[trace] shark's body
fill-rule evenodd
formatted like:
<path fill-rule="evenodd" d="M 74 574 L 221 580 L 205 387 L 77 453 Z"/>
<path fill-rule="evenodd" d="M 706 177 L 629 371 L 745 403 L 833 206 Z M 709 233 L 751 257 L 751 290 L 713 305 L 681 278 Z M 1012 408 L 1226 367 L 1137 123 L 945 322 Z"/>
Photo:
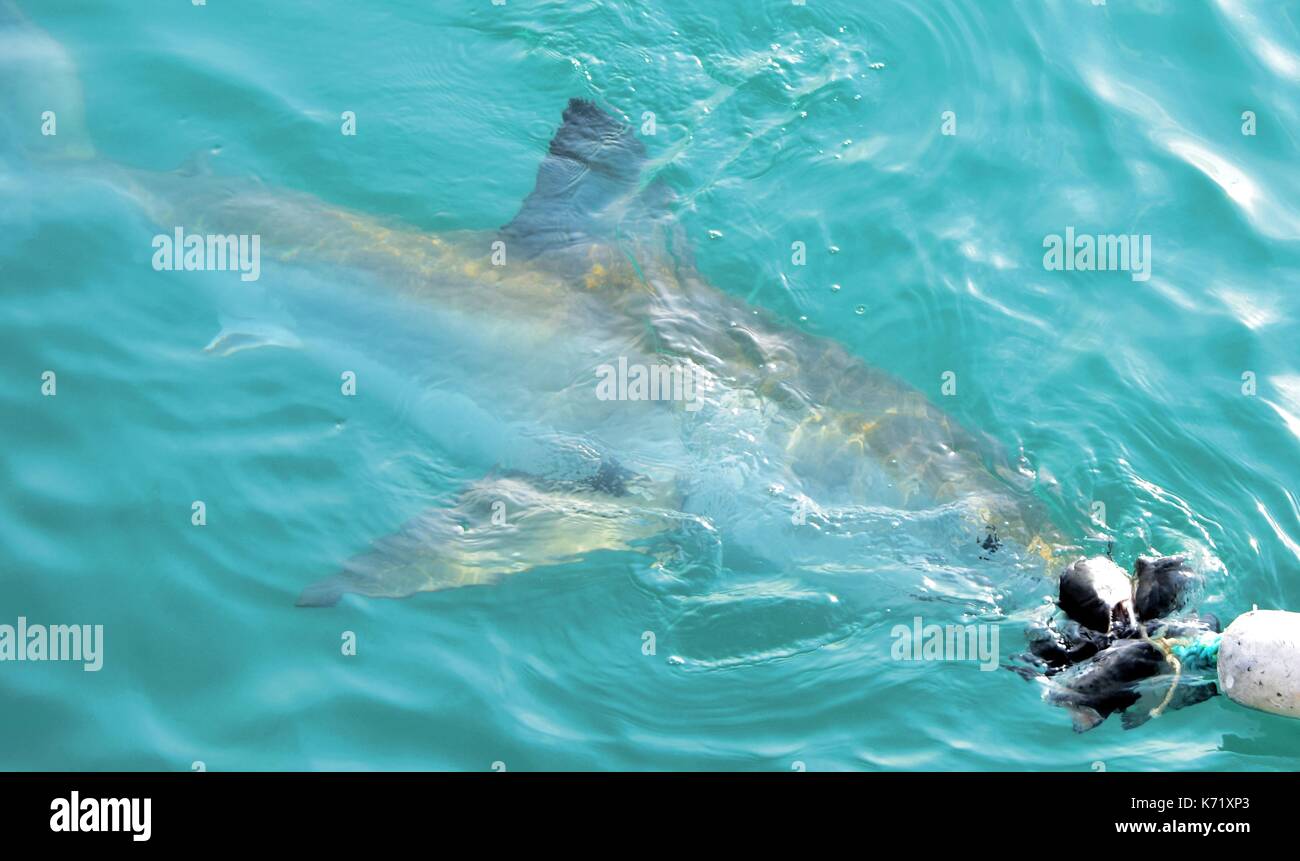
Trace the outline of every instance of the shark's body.
<path fill-rule="evenodd" d="M 271 257 L 364 270 L 391 295 L 378 300 L 428 323 L 421 361 L 448 357 L 446 372 L 492 380 L 462 391 L 492 393 L 469 407 L 506 430 L 485 479 L 467 487 L 450 509 L 429 511 L 304 594 L 303 603 L 330 603 L 344 592 L 389 596 L 494 581 L 506 573 L 567 561 L 603 548 L 671 555 L 681 530 L 713 529 L 718 542 L 782 566 L 849 570 L 888 543 L 887 525 L 898 510 L 928 513 L 943 553 L 969 562 L 1006 540 L 1039 565 L 1065 544 L 1031 493 L 988 465 L 991 453 L 915 390 L 862 363 L 835 341 L 804 334 L 704 282 L 662 207 L 667 195 L 656 183 L 640 186 L 643 149 L 630 130 L 589 102 L 572 101 L 540 170 L 536 187 L 517 216 L 500 231 L 441 236 L 380 223 L 303 196 L 233 193 L 190 230 L 259 231 Z M 686 368 L 700 384 L 691 401 L 600 400 L 597 368 L 617 365 Z M 746 504 L 762 488 L 770 504 L 758 509 Z M 504 523 L 492 521 L 491 501 L 504 503 Z M 443 338 L 459 342 L 452 361 Z M 613 471 L 622 477 L 603 484 L 597 477 Z"/>
<path fill-rule="evenodd" d="M 133 198 L 162 233 L 259 234 L 263 262 L 327 271 L 332 287 L 319 292 L 264 283 L 243 289 L 271 296 L 299 334 L 331 327 L 336 340 L 347 340 L 349 325 L 380 337 L 359 352 L 385 374 L 449 393 L 448 402 L 477 425 L 473 435 L 442 439 L 447 424 L 431 417 L 421 428 L 483 470 L 452 502 L 427 510 L 302 594 L 303 604 L 330 604 L 346 593 L 388 597 L 496 581 L 505 574 L 565 562 L 601 550 L 635 550 L 662 562 L 689 544 L 748 554 L 786 570 L 853 571 L 870 554 L 924 555 L 928 564 L 971 563 L 1005 545 L 1004 554 L 1041 568 L 1068 544 L 1016 474 L 916 390 L 865 364 L 836 342 L 807 334 L 705 283 L 669 216 L 669 193 L 656 181 L 643 186 L 644 149 L 632 131 L 589 102 L 573 100 L 543 162 L 536 187 L 514 219 L 498 231 L 437 235 L 331 205 L 315 197 L 194 171 L 155 174 L 86 158 L 90 146 L 68 147 L 69 170 L 94 174 Z M 605 400 L 597 396 L 600 365 L 686 367 L 702 385 L 692 400 Z M 250 330 L 246 313 L 207 345 L 217 354 L 242 347 Z M 899 511 L 909 512 L 920 533 L 900 546 L 894 532 Z"/>

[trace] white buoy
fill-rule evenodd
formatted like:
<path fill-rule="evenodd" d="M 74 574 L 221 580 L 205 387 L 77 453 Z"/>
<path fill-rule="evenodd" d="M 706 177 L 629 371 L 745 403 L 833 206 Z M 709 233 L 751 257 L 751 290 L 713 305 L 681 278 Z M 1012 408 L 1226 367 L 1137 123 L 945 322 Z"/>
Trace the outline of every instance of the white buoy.
<path fill-rule="evenodd" d="M 1300 613 L 1257 609 L 1237 617 L 1222 634 L 1218 660 L 1218 681 L 1220 690 L 1236 703 L 1254 709 L 1291 717 L 1300 717 Z"/>

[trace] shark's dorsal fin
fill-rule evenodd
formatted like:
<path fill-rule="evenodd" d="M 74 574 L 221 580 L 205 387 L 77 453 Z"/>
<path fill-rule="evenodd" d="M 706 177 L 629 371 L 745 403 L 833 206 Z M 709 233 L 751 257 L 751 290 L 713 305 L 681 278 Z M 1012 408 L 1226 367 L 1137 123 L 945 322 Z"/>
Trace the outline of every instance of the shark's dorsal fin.
<path fill-rule="evenodd" d="M 609 239 L 627 203 L 636 194 L 646 156 L 645 148 L 631 127 L 615 119 L 592 102 L 574 98 L 568 104 L 561 124 L 550 144 L 548 154 L 540 166 L 535 186 L 515 218 L 499 231 L 510 249 L 527 257 Z"/>

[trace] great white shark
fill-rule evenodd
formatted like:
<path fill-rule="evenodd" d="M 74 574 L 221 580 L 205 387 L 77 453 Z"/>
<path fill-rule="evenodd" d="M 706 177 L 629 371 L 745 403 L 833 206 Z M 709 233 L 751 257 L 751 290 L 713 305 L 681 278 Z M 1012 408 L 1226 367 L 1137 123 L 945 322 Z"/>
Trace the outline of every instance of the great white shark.
<path fill-rule="evenodd" d="M 658 564 L 705 546 L 789 568 L 850 570 L 889 544 L 888 525 L 903 511 L 929 523 L 940 556 L 973 565 L 989 553 L 1019 553 L 1030 565 L 1045 566 L 1070 547 L 1033 491 L 985 445 L 914 388 L 861 361 L 842 345 L 799 330 L 705 282 L 670 211 L 671 190 L 644 175 L 646 150 L 631 128 L 588 100 L 571 100 L 539 168 L 535 186 L 513 218 L 499 230 L 437 235 L 335 207 L 308 195 L 245 188 L 224 193 L 216 204 L 188 178 L 180 178 L 179 206 L 153 177 L 134 190 L 163 224 L 182 223 L 195 232 L 257 232 L 269 257 L 366 271 L 383 295 L 373 302 L 422 322 L 421 359 L 452 357 L 469 413 L 480 416 L 491 469 L 449 505 L 430 508 L 302 593 L 301 605 L 329 605 L 346 593 L 386 598 L 497 581 L 506 574 L 573 561 L 599 550 L 641 551 Z M 602 368 L 683 373 L 694 383 L 687 398 L 651 383 L 637 396 L 624 378 L 618 398 L 601 393 Z M 191 204 L 207 199 L 202 215 Z"/>
<path fill-rule="evenodd" d="M 40 104 L 58 108 L 59 138 L 36 139 L 31 129 L 7 128 L 14 150 L 42 153 L 70 174 L 93 175 L 129 196 L 164 234 L 257 235 L 263 261 L 333 273 L 334 288 L 285 287 L 273 307 L 292 307 L 293 326 L 245 319 L 218 333 L 206 348 L 218 354 L 264 343 L 292 346 L 313 322 L 334 327 L 341 340 L 355 319 L 383 339 L 353 349 L 393 377 L 412 367 L 441 369 L 452 406 L 476 430 L 439 442 L 484 465 L 483 474 L 446 504 L 431 506 L 302 592 L 301 605 L 330 605 L 347 593 L 386 598 L 498 581 L 507 574 L 568 562 L 600 550 L 639 551 L 658 566 L 689 552 L 748 556 L 788 570 L 852 571 L 872 554 L 976 568 L 994 554 L 1046 574 L 1074 549 L 1030 484 L 983 438 L 965 430 L 921 391 L 862 361 L 841 343 L 805 331 L 706 282 L 673 215 L 673 191 L 647 172 L 647 151 L 635 131 L 590 100 L 571 99 L 538 169 L 535 187 L 503 228 L 435 234 L 316 197 L 194 167 L 172 172 L 139 171 L 96 157 L 86 131 L 72 63 L 60 46 L 28 23 L 7 2 L 0 5 L 8 113 L 39 115 Z M 688 375 L 689 398 L 656 389 L 629 394 L 626 370 Z M 615 397 L 600 393 L 602 369 L 620 368 Z M 907 516 L 913 533 L 902 545 L 896 537 L 899 515 Z M 424 428 L 434 439 L 448 430 L 434 418 Z M 275 295 L 274 276 L 262 275 L 260 291 Z"/>
<path fill-rule="evenodd" d="M 217 357 L 252 348 L 320 343 L 367 388 L 400 400 L 412 391 L 436 395 L 437 409 L 406 408 L 403 416 L 434 446 L 479 475 L 304 586 L 297 604 L 329 607 L 347 595 L 389 598 L 497 582 L 512 574 L 573 563 L 605 550 L 634 554 L 671 585 L 729 563 L 792 575 L 853 575 L 868 569 L 916 570 L 939 595 L 967 602 L 979 597 L 935 582 L 948 572 L 965 585 L 967 575 L 1061 583 L 1060 607 L 1069 619 L 1031 630 L 1030 651 L 1046 675 L 1060 674 L 1048 692 L 1085 730 L 1138 699 L 1133 685 L 1162 675 L 1168 652 L 1147 639 L 1146 625 L 1197 632 L 1218 624 L 1176 617 L 1186 580 L 1180 558 L 1140 561 L 1132 579 L 1101 557 L 1085 562 L 1029 476 L 1008 464 L 988 438 L 966 430 L 921 390 L 863 361 L 838 341 L 811 333 L 712 285 L 701 275 L 675 214 L 675 192 L 648 169 L 646 146 L 631 127 L 589 99 L 570 100 L 538 168 L 535 186 L 500 229 L 438 233 L 195 164 L 167 173 L 127 167 L 97 155 L 86 129 L 75 65 L 63 48 L 0 0 L 0 188 L 19 188 L 25 171 L 42 182 L 70 179 L 109 187 L 136 207 L 162 235 L 256 236 L 263 264 L 256 285 L 232 272 L 223 328 L 202 348 Z M 1091 599 L 1104 571 L 1105 622 L 1080 622 L 1066 586 Z M 1186 686 L 1177 697 L 1164 693 L 1160 709 L 1200 701 L 1213 690 Z M 39 134 L 45 110 L 58 114 L 58 136 Z M 1170 600 L 1143 602 L 1143 589 L 1155 589 Z M 996 604 L 996 581 L 983 597 Z"/>

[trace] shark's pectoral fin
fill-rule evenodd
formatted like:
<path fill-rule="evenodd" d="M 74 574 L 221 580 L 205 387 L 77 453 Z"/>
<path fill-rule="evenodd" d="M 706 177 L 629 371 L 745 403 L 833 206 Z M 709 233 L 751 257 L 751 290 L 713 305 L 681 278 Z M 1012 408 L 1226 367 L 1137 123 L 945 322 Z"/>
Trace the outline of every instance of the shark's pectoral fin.
<path fill-rule="evenodd" d="M 218 356 L 227 356 L 240 351 L 268 346 L 295 349 L 302 347 L 302 342 L 297 334 L 298 324 L 294 317 L 285 307 L 275 289 L 268 288 L 263 282 L 240 282 L 239 289 L 221 291 L 219 317 L 220 328 L 203 348 L 205 352 Z"/>
<path fill-rule="evenodd" d="M 296 606 L 303 607 L 333 607 L 349 591 L 347 578 L 340 574 L 317 582 L 304 589 L 296 602 Z"/>
<path fill-rule="evenodd" d="M 469 585 L 469 579 L 456 563 L 459 549 L 455 523 L 450 510 L 433 509 L 409 521 L 396 533 L 374 542 L 369 550 L 348 560 L 339 572 L 306 588 L 298 599 L 298 606 L 333 606 L 344 594 L 353 593 L 369 597 L 402 597 L 421 591 L 453 585 Z"/>
<path fill-rule="evenodd" d="M 493 584 L 510 574 L 547 566 L 577 561 L 596 551 L 631 551 L 645 556 L 658 566 L 671 561 L 673 551 L 661 538 L 683 528 L 684 514 L 670 510 L 640 506 L 637 498 L 610 494 L 582 483 L 563 489 L 515 476 L 491 476 L 468 487 L 452 506 L 431 510 L 406 523 L 399 532 L 375 543 L 370 550 L 349 560 L 339 573 L 307 588 L 298 600 L 299 606 L 333 606 L 345 593 L 394 598 L 464 586 Z"/>
<path fill-rule="evenodd" d="M 223 322 L 223 327 L 209 342 L 204 348 L 204 352 L 224 357 L 245 350 L 266 347 L 298 348 L 302 345 L 297 336 L 288 328 L 271 323 L 246 320 Z"/>

